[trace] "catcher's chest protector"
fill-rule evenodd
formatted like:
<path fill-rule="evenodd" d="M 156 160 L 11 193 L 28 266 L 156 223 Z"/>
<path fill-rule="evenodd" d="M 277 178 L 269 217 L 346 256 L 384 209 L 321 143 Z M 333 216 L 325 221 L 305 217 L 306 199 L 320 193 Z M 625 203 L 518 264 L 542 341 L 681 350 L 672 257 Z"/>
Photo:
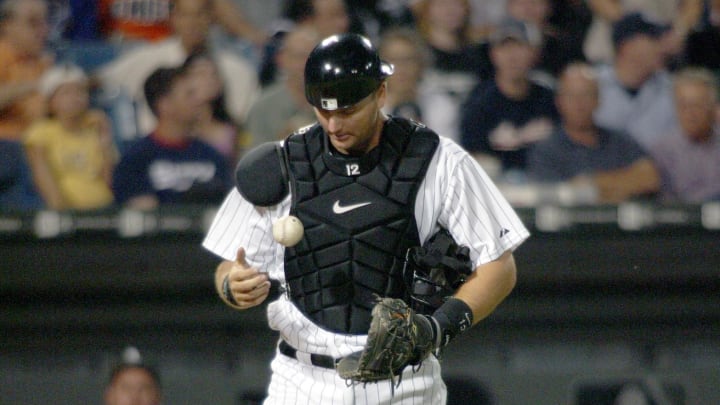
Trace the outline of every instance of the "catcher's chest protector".
<path fill-rule="evenodd" d="M 375 295 L 402 298 L 406 290 L 402 270 L 407 248 L 420 245 L 414 214 L 414 203 L 417 192 L 439 140 L 437 135 L 424 127 L 406 120 L 392 118 L 385 123 L 380 145 L 367 155 L 360 157 L 337 156 L 329 152 L 329 145 L 321 127 L 317 125 L 289 137 L 285 145 L 287 153 L 292 195 L 291 213 L 299 218 L 305 227 L 304 237 L 298 244 L 285 250 L 285 273 L 289 297 L 302 312 L 320 326 L 333 332 L 355 334 L 367 334 Z"/>

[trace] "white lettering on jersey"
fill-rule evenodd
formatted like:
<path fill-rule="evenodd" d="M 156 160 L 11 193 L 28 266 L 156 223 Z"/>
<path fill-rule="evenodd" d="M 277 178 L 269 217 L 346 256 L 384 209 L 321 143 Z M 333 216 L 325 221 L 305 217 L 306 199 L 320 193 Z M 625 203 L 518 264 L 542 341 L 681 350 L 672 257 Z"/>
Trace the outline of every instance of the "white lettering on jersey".
<path fill-rule="evenodd" d="M 159 160 L 151 164 L 149 168 L 149 174 L 150 180 L 156 190 L 173 190 L 179 192 L 184 192 L 191 188 L 194 183 L 203 183 L 208 182 L 215 176 L 216 168 L 214 164 L 210 162 L 175 162 L 163 160 Z"/>
<path fill-rule="evenodd" d="M 114 18 L 122 20 L 130 20 L 138 23 L 151 24 L 169 20 L 170 0 L 115 0 L 111 6 L 111 14 Z"/>

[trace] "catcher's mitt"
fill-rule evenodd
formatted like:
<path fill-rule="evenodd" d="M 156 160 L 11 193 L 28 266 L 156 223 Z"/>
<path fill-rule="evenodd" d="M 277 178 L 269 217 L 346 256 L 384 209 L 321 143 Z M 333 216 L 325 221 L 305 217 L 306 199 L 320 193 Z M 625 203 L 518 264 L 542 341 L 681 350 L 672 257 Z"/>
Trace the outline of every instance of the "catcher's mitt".
<path fill-rule="evenodd" d="M 418 365 L 434 350 L 434 338 L 432 321 L 422 315 L 416 314 L 402 299 L 380 298 L 372 310 L 372 318 L 365 347 L 362 351 L 343 358 L 337 363 L 337 370 L 340 376 L 350 382 L 372 382 L 382 380 L 391 379 L 401 374 L 402 370 L 409 364 Z"/>

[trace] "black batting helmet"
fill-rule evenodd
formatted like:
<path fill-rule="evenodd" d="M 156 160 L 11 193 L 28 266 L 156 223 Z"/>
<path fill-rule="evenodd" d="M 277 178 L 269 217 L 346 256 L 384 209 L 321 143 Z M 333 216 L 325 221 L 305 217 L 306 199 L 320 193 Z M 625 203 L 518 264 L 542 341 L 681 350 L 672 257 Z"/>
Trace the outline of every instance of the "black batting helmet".
<path fill-rule="evenodd" d="M 305 65 L 305 95 L 309 103 L 318 108 L 326 110 L 335 110 L 348 107 L 358 102 L 376 90 L 381 84 L 383 80 L 392 74 L 394 69 L 392 65 L 380 60 L 378 53 L 368 38 L 360 35 L 351 33 L 330 36 L 317 45 L 310 54 Z"/>

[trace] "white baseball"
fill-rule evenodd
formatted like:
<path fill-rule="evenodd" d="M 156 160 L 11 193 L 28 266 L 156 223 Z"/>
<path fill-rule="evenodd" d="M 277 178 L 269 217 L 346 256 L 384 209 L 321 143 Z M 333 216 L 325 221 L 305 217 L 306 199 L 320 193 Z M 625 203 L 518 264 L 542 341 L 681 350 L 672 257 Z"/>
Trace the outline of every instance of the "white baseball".
<path fill-rule="evenodd" d="M 276 241 L 284 246 L 289 247 L 296 245 L 302 238 L 304 233 L 304 227 L 300 220 L 294 216 L 290 215 L 279 219 L 273 223 L 272 230 L 273 236 Z"/>

